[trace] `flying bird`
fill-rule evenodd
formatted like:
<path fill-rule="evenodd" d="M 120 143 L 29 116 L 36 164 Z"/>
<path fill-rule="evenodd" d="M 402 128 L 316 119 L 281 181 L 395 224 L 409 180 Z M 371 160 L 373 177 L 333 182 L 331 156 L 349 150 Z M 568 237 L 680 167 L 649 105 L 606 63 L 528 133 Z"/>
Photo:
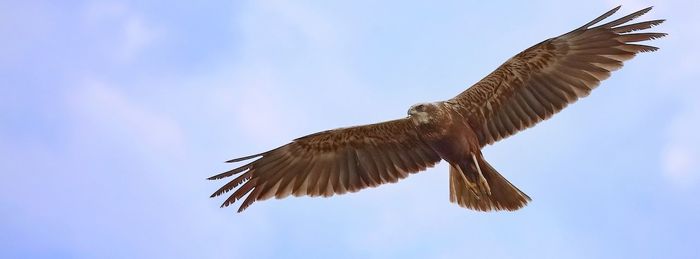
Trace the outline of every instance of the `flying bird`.
<path fill-rule="evenodd" d="M 638 53 L 655 51 L 659 48 L 636 43 L 663 37 L 666 33 L 639 32 L 660 24 L 665 20 L 654 20 L 627 24 L 649 11 L 650 7 L 603 24 L 597 25 L 620 9 L 618 6 L 582 26 L 560 36 L 547 39 L 517 54 L 484 78 L 455 97 L 445 101 L 417 104 L 410 107 L 407 117 L 380 123 L 329 130 L 300 137 L 287 144 L 268 151 L 227 161 L 231 163 L 253 160 L 241 166 L 207 179 L 213 180 L 238 175 L 211 195 L 215 197 L 236 189 L 220 206 L 224 208 L 247 195 L 237 212 L 241 212 L 256 201 L 290 196 L 320 196 L 327 197 L 394 182 L 431 167 L 443 159 L 449 164 L 450 201 L 462 207 L 480 211 L 503 210 L 516 210 L 525 206 L 531 199 L 494 169 L 483 157 L 481 149 L 547 119 L 578 99 L 586 96 L 613 72 Z"/>

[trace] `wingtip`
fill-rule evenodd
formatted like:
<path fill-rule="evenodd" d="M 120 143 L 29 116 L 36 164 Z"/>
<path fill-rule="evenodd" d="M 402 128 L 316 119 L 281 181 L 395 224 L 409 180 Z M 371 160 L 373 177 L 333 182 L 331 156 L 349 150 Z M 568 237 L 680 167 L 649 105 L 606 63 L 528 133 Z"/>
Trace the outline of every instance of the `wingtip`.
<path fill-rule="evenodd" d="M 268 153 L 269 151 L 268 152 L 264 152 L 256 154 L 243 157 L 231 159 L 224 162 L 226 163 L 231 163 L 243 161 L 247 160 L 261 156 L 262 156 Z"/>
<path fill-rule="evenodd" d="M 615 13 L 621 9 L 622 5 L 618 5 L 607 12 L 605 13 L 609 15 L 606 16 L 609 16 Z"/>
<path fill-rule="evenodd" d="M 653 9 L 653 6 L 649 6 L 649 7 L 642 9 L 637 12 L 641 13 L 639 14 L 640 16 L 647 13 L 648 12 Z"/>
<path fill-rule="evenodd" d="M 654 25 L 655 26 L 657 26 L 665 22 L 667 20 L 665 19 L 658 19 L 657 21 L 659 22 Z"/>
<path fill-rule="evenodd" d="M 223 163 L 233 163 L 243 161 L 257 156 L 257 154 L 255 155 L 247 156 L 238 158 L 234 158 L 229 160 L 227 160 Z"/>
<path fill-rule="evenodd" d="M 241 213 L 247 209 L 253 202 L 246 203 L 245 200 L 244 202 L 239 208 L 237 211 L 237 213 Z"/>
<path fill-rule="evenodd" d="M 653 9 L 653 6 L 649 6 L 633 13 L 631 14 L 633 14 L 635 18 L 643 15 L 649 12 L 649 11 Z"/>
<path fill-rule="evenodd" d="M 657 20 L 653 20 L 653 22 L 655 23 L 651 24 L 650 28 L 652 28 L 660 25 L 664 23 L 665 21 L 666 23 L 666 19 L 659 19 Z"/>
<path fill-rule="evenodd" d="M 618 11 L 621 7 L 621 5 L 618 5 L 618 6 L 610 10 L 599 16 L 593 20 L 574 30 L 575 31 L 582 30 L 586 29 L 611 16 Z"/>

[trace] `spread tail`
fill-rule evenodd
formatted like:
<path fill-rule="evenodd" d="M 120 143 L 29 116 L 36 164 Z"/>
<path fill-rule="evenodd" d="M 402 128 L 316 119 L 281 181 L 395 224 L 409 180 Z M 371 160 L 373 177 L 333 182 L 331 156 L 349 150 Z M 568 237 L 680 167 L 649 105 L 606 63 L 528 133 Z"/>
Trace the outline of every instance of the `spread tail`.
<path fill-rule="evenodd" d="M 485 161 L 479 153 L 460 165 L 451 165 L 450 170 L 450 201 L 458 204 L 462 207 L 481 211 L 502 210 L 507 210 L 511 211 L 519 209 L 525 206 L 531 199 L 507 180 Z M 479 170 L 486 181 L 480 181 Z M 472 161 L 478 161 L 478 167 L 476 163 Z"/>

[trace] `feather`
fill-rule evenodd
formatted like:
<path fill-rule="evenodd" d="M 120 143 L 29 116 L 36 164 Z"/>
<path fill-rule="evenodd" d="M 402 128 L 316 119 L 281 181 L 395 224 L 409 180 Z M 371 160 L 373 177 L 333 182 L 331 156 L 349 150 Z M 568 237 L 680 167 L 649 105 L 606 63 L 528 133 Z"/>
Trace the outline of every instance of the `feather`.
<path fill-rule="evenodd" d="M 661 24 L 663 20 L 644 21 L 632 24 L 625 24 L 648 12 L 652 8 L 646 8 L 598 26 L 592 27 L 618 11 L 620 7 L 616 7 L 582 26 L 568 33 L 546 40 L 531 47 L 511 58 L 489 75 L 448 102 L 459 104 L 462 117 L 474 124 L 481 147 L 512 135 L 519 131 L 532 126 L 539 121 L 546 119 L 582 97 L 586 96 L 604 80 L 610 76 L 610 72 L 622 68 L 622 62 L 633 58 L 636 53 L 656 51 L 656 47 L 631 43 L 657 39 L 667 35 L 663 33 L 642 31 Z"/>
<path fill-rule="evenodd" d="M 655 20 L 627 25 L 618 27 L 612 29 L 613 32 L 618 33 L 625 33 L 637 31 L 651 28 L 660 24 L 664 22 L 665 20 L 661 19 L 663 20 Z"/>
<path fill-rule="evenodd" d="M 248 169 L 249 169 L 252 164 L 252 162 L 242 166 L 228 171 L 208 178 L 206 179 L 211 180 L 216 180 L 228 177 L 239 173 Z"/>
<path fill-rule="evenodd" d="M 260 153 L 248 156 L 237 158 L 226 161 L 224 162 L 229 163 L 233 163 L 242 161 L 257 157 L 265 155 L 268 152 L 262 152 L 264 153 Z"/>
<path fill-rule="evenodd" d="M 646 8 L 638 11 L 618 19 L 605 24 L 598 26 L 601 28 L 609 28 L 617 26 L 625 23 L 635 19 L 640 16 L 646 13 L 652 9 L 652 7 L 648 7 Z"/>
<path fill-rule="evenodd" d="M 575 30 L 582 30 L 586 29 L 591 26 L 594 25 L 599 22 L 614 14 L 616 12 L 622 7 L 620 6 L 618 6 L 609 11 L 596 18 L 588 23 L 585 24 L 577 29 Z"/>

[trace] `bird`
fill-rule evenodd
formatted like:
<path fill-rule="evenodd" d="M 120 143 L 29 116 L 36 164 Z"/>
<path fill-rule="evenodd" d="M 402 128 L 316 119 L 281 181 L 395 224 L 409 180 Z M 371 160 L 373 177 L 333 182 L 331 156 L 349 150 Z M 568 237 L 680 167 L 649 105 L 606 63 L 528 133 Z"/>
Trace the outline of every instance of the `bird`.
<path fill-rule="evenodd" d="M 529 128 L 550 117 L 581 98 L 585 97 L 613 72 L 639 53 L 657 51 L 656 47 L 638 43 L 663 37 L 668 34 L 645 31 L 664 22 L 663 19 L 629 23 L 652 9 L 646 8 L 606 23 L 601 22 L 615 13 L 622 7 L 618 6 L 583 25 L 562 35 L 547 39 L 526 49 L 507 60 L 494 71 L 453 98 L 443 101 L 417 104 L 410 107 L 406 117 L 379 123 L 328 130 L 304 136 L 271 150 L 225 161 L 229 163 L 249 162 L 236 168 L 208 178 L 214 180 L 238 175 L 212 194 L 212 198 L 233 191 L 220 207 L 226 207 L 248 195 L 238 209 L 239 214 L 256 201 L 292 196 L 330 197 L 398 181 L 435 165 L 444 159 L 449 165 L 449 200 L 461 207 L 478 211 L 514 211 L 526 206 L 532 199 L 510 182 L 487 162 L 481 152 L 482 148 Z"/>

